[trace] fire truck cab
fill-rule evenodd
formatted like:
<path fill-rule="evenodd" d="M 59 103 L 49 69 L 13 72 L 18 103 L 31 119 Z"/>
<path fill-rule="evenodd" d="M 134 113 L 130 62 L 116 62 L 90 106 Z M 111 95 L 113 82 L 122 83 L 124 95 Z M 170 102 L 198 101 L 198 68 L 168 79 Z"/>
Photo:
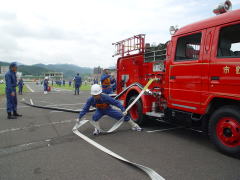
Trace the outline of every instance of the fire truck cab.
<path fill-rule="evenodd" d="M 117 50 L 115 55 L 120 55 L 117 61 L 117 91 L 126 106 L 133 101 L 150 79 L 155 78 L 155 80 L 141 98 L 129 111 L 131 118 L 140 124 L 144 123 L 149 117 L 156 118 L 175 124 L 183 124 L 188 127 L 199 129 L 208 133 L 211 140 L 220 151 L 231 155 L 240 154 L 240 10 L 235 10 L 220 14 L 214 17 L 188 25 L 177 30 L 172 36 L 171 40 L 164 44 L 160 44 L 156 46 L 151 46 L 145 43 L 145 35 L 141 34 L 113 44 Z"/>

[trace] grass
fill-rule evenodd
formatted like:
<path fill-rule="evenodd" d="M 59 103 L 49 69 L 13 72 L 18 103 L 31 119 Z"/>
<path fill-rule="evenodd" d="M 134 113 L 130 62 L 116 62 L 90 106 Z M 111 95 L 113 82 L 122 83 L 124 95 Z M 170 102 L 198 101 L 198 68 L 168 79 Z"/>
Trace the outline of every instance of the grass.
<path fill-rule="evenodd" d="M 59 86 L 55 84 L 53 86 L 54 88 L 58 88 L 70 90 L 74 90 L 75 89 L 72 85 L 70 88 L 68 84 L 64 86 Z M 86 85 L 82 85 L 80 88 L 80 90 L 87 91 L 89 91 L 91 87 L 92 86 L 88 84 Z M 52 86 L 51 83 L 50 86 Z"/>
<path fill-rule="evenodd" d="M 4 95 L 5 93 L 5 84 L 0 84 L 0 95 Z M 28 92 L 30 91 L 28 89 L 25 85 L 23 88 L 23 93 Z M 17 87 L 17 91 L 18 93 L 18 89 Z"/>
<path fill-rule="evenodd" d="M 0 84 L 0 95 L 6 94 L 5 93 L 5 84 Z"/>

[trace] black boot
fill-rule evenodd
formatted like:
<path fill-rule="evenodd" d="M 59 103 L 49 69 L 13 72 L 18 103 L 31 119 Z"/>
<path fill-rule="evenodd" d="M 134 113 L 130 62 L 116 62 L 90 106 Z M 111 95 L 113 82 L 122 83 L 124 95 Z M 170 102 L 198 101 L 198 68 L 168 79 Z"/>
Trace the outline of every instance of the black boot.
<path fill-rule="evenodd" d="M 22 117 L 22 115 L 18 114 L 15 110 L 13 113 L 13 116 L 18 117 Z"/>
<path fill-rule="evenodd" d="M 9 113 L 8 111 L 8 117 L 6 118 L 11 119 L 17 119 L 17 117 L 16 116 L 12 116 L 10 111 Z"/>

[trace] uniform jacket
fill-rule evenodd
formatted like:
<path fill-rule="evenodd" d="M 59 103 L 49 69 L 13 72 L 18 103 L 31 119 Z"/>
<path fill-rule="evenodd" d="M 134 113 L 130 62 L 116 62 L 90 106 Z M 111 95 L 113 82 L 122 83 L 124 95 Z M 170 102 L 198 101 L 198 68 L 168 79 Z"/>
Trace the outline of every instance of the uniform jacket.
<path fill-rule="evenodd" d="M 74 77 L 75 85 L 81 85 L 82 83 L 81 77 L 80 76 L 76 76 Z"/>
<path fill-rule="evenodd" d="M 24 83 L 23 80 L 19 80 L 18 85 L 18 87 L 23 87 Z"/>
<path fill-rule="evenodd" d="M 112 76 L 109 75 L 104 73 L 103 75 L 102 73 L 101 80 L 102 88 L 107 88 L 111 86 L 111 81 L 110 77 Z"/>
<path fill-rule="evenodd" d="M 97 100 L 93 99 L 95 98 L 91 96 L 87 101 L 79 115 L 80 120 L 87 112 L 88 112 L 90 107 L 92 106 L 97 108 L 99 110 L 103 110 L 107 111 L 107 110 L 112 107 L 109 105 L 112 105 L 118 107 L 122 112 L 126 110 L 125 109 L 119 101 L 114 99 L 107 95 L 103 94 L 100 94 L 101 98 Z"/>
<path fill-rule="evenodd" d="M 16 91 L 17 81 L 16 72 L 14 72 L 11 70 L 9 70 L 5 75 L 6 87 L 6 91 L 7 93 L 11 93 Z"/>

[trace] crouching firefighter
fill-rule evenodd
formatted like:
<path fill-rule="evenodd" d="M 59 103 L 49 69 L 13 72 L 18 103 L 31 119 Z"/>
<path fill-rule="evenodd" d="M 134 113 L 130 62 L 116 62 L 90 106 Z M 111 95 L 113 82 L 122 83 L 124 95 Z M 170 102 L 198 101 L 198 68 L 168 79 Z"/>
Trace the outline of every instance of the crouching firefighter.
<path fill-rule="evenodd" d="M 96 111 L 92 118 L 96 127 L 93 133 L 94 135 L 98 135 L 100 132 L 101 134 L 100 129 L 99 120 L 102 116 L 107 115 L 117 120 L 119 120 L 124 117 L 124 121 L 126 121 L 131 125 L 132 129 L 133 130 L 137 131 L 141 131 L 142 129 L 134 122 L 130 118 L 125 111 L 125 109 L 118 100 L 116 100 L 109 96 L 105 94 L 102 94 L 102 89 L 100 85 L 96 84 L 93 84 L 91 88 L 91 95 L 92 95 L 87 101 L 79 115 L 78 122 L 79 122 L 82 117 L 88 112 L 91 106 L 96 107 Z M 111 105 L 118 107 L 122 112 L 119 111 L 112 108 Z"/>
<path fill-rule="evenodd" d="M 14 61 L 13 63 L 11 63 L 9 67 L 9 71 L 5 74 L 6 87 L 5 91 L 6 90 L 7 108 L 8 119 L 17 119 L 15 118 L 20 117 L 23 115 L 18 114 L 17 111 L 17 96 L 16 92 L 17 80 L 16 74 L 17 70 L 17 65 Z"/>

